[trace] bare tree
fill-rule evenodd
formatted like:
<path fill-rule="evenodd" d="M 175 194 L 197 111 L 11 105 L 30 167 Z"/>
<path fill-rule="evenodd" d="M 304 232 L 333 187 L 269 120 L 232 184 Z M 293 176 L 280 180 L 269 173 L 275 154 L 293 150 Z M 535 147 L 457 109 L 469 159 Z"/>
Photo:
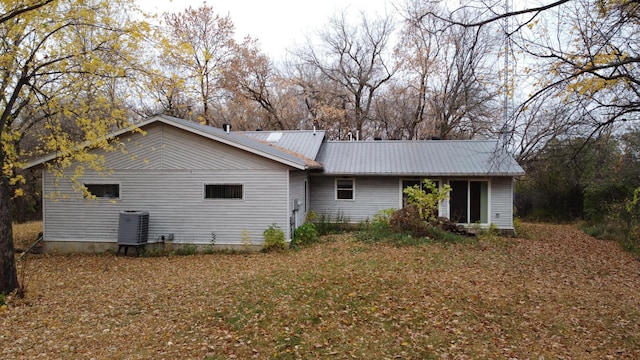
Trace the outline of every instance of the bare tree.
<path fill-rule="evenodd" d="M 253 127 L 264 129 L 294 129 L 301 126 L 300 120 L 302 117 L 298 107 L 298 93 L 295 89 L 294 81 L 281 75 L 267 56 L 260 52 L 254 40 L 247 38 L 239 47 L 231 69 L 225 73 L 225 87 L 231 95 L 228 106 L 233 107 L 237 110 L 244 110 L 253 113 L 253 117 L 249 119 L 230 119 L 230 123 L 236 124 L 241 128 L 249 129 Z"/>
<path fill-rule="evenodd" d="M 401 39 L 396 49 L 396 54 L 403 59 L 402 77 L 411 91 L 399 94 L 412 97 L 410 120 L 405 122 L 408 126 L 407 132 L 412 137 L 469 138 L 479 134 L 487 135 L 491 133 L 496 122 L 495 109 L 497 105 L 498 87 L 490 75 L 496 69 L 492 66 L 499 51 L 496 40 L 488 31 L 477 31 L 468 28 L 447 26 L 439 17 L 425 17 L 421 15 L 427 12 L 441 14 L 447 9 L 432 3 L 425 4 L 419 0 L 407 3 L 405 19 Z M 471 18 L 474 14 L 467 10 L 464 17 Z M 420 127 L 422 134 L 418 133 Z"/>
<path fill-rule="evenodd" d="M 373 20 L 368 19 L 364 13 L 360 14 L 360 22 L 357 27 L 348 23 L 346 11 L 331 18 L 324 30 L 320 31 L 317 43 L 310 40 L 306 48 L 297 53 L 301 62 L 318 70 L 323 77 L 335 84 L 339 92 L 334 95 L 343 105 L 335 110 L 344 110 L 344 126 L 358 132 L 364 136 L 369 129 L 369 124 L 372 114 L 374 100 L 377 92 L 389 81 L 396 70 L 396 66 L 388 56 L 390 38 L 393 31 L 393 23 L 391 17 L 377 18 Z"/>
<path fill-rule="evenodd" d="M 580 112 L 579 116 L 564 116 L 570 123 L 579 120 L 579 128 L 587 140 L 609 132 L 609 128 L 614 127 L 625 121 L 637 121 L 640 110 L 640 47 L 640 36 L 637 30 L 640 23 L 640 5 L 637 0 L 608 1 L 592 0 L 545 1 L 540 5 L 506 12 L 501 6 L 490 7 L 486 2 L 471 2 L 466 7 L 484 8 L 484 13 L 472 20 L 457 17 L 458 11 L 447 17 L 429 10 L 417 18 L 430 17 L 445 21 L 446 25 L 439 30 L 457 27 L 479 30 L 507 19 L 513 24 L 504 28 L 504 35 L 510 38 L 514 53 L 520 53 L 525 58 L 526 72 L 530 78 L 537 77 L 535 81 L 527 82 L 532 87 L 520 101 L 511 128 L 523 128 L 519 122 L 532 118 L 524 113 L 539 106 L 533 103 L 541 99 L 558 98 L 573 113 Z M 567 129 L 566 125 L 556 123 L 558 130 Z"/>

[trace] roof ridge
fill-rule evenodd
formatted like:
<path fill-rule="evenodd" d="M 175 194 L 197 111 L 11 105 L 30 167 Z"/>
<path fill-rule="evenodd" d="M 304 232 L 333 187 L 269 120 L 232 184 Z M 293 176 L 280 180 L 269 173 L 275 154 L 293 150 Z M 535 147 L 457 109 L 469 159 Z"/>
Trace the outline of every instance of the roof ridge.
<path fill-rule="evenodd" d="M 430 140 L 427 139 L 423 140 L 411 140 L 403 139 L 401 140 L 346 140 L 326 140 L 325 143 L 434 143 L 457 142 L 497 142 L 497 139 L 452 139 Z"/>

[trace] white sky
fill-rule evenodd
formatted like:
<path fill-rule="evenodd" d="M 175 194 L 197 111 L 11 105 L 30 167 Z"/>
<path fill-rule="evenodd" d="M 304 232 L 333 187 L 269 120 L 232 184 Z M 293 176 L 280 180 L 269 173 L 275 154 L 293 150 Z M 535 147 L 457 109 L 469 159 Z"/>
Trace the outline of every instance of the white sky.
<path fill-rule="evenodd" d="M 207 4 L 211 5 L 216 13 L 222 16 L 229 15 L 236 28 L 236 37 L 239 41 L 247 35 L 259 40 L 261 49 L 274 60 L 279 60 L 286 55 L 286 50 L 304 42 L 306 35 L 314 32 L 327 22 L 330 16 L 344 9 L 348 9 L 350 14 L 357 15 L 361 10 L 371 15 L 379 14 L 383 15 L 387 11 L 391 14 L 394 9 L 390 0 L 232 0 L 207 0 Z M 180 12 L 189 6 L 196 8 L 203 4 L 204 0 L 136 0 L 137 4 L 145 11 L 158 13 L 169 12 Z"/>

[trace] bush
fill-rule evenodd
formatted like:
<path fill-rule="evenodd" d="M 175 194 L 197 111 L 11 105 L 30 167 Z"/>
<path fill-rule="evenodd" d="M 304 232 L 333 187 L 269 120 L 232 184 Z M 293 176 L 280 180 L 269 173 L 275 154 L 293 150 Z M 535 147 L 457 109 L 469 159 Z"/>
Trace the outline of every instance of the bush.
<path fill-rule="evenodd" d="M 522 221 L 518 218 L 514 218 L 513 222 L 515 234 L 515 236 L 519 238 L 530 239 L 531 237 L 527 229 L 522 223 Z"/>
<path fill-rule="evenodd" d="M 175 252 L 176 255 L 186 256 L 189 255 L 193 255 L 197 253 L 197 247 L 193 244 L 188 243 L 190 244 L 185 244 L 176 249 Z"/>
<path fill-rule="evenodd" d="M 411 204 L 394 212 L 390 220 L 390 227 L 394 232 L 403 233 L 408 233 L 415 237 L 421 238 L 426 237 L 432 237 L 433 235 L 431 229 L 432 229 L 420 214 L 419 209 L 416 205 Z"/>
<path fill-rule="evenodd" d="M 280 227 L 275 224 L 271 224 L 268 228 L 264 230 L 263 235 L 264 239 L 263 248 L 266 251 L 278 250 L 282 250 L 286 248 L 285 236 L 283 232 Z"/>
<path fill-rule="evenodd" d="M 319 234 L 314 223 L 307 222 L 298 227 L 294 232 L 294 237 L 292 245 L 305 245 L 317 242 L 319 238 Z"/>
<path fill-rule="evenodd" d="M 337 214 L 334 221 L 330 216 L 324 214 L 320 215 L 312 211 L 307 217 L 315 226 L 319 236 L 331 234 L 338 234 L 347 232 L 352 231 L 354 226 L 350 223 L 350 219 L 341 213 Z"/>
<path fill-rule="evenodd" d="M 433 224 L 437 222 L 437 216 L 439 204 L 446 199 L 448 199 L 451 191 L 450 185 L 446 184 L 439 189 L 436 184 L 428 179 L 424 179 L 422 182 L 422 186 L 416 185 L 404 189 L 403 193 L 407 195 L 407 199 L 408 203 L 415 206 L 420 218 L 428 222 Z"/>

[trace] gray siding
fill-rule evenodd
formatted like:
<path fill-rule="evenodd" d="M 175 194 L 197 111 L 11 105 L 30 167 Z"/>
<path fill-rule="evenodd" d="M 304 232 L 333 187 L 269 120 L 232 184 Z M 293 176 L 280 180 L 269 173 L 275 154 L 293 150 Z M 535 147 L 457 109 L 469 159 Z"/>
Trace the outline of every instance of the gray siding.
<path fill-rule="evenodd" d="M 69 182 L 61 181 L 54 189 L 51 175 L 46 174 L 44 184 L 46 193 L 58 191 L 69 198 L 55 201 L 46 200 L 45 239 L 53 241 L 85 241 L 116 242 L 119 212 L 123 210 L 149 210 L 149 240 L 154 240 L 163 235 L 175 234 L 175 242 L 206 244 L 210 242 L 212 233 L 216 233 L 216 244 L 239 244 L 250 235 L 252 243 L 262 243 L 262 231 L 271 224 L 276 223 L 288 234 L 286 171 L 279 170 L 241 171 L 220 173 L 215 171 L 117 171 L 109 177 L 87 174 L 82 181 L 120 183 L 120 200 L 103 199 L 87 200 L 72 190 Z M 244 200 L 222 199 L 204 199 L 204 183 L 227 183 L 244 184 Z"/>
<path fill-rule="evenodd" d="M 310 188 L 312 209 L 322 215 L 329 216 L 334 220 L 338 215 L 346 217 L 352 222 L 356 222 L 372 218 L 380 210 L 391 208 L 399 208 L 401 204 L 401 198 L 400 181 L 405 177 L 355 177 L 355 200 L 336 200 L 335 189 L 335 177 L 327 176 L 311 176 L 310 181 Z M 512 200 L 512 177 L 497 177 L 489 179 L 489 222 L 494 224 L 501 229 L 513 229 Z M 450 210 L 448 200 L 445 200 L 440 208 L 440 215 L 448 218 Z M 448 179 L 436 178 L 442 184 L 447 183 Z"/>
<path fill-rule="evenodd" d="M 293 170 L 290 172 L 289 189 L 290 187 L 289 196 L 290 213 L 295 215 L 295 223 L 296 227 L 301 225 L 305 222 L 307 213 L 305 209 L 309 209 L 308 198 L 305 198 L 305 182 L 308 179 L 307 172 L 301 171 Z M 300 203 L 300 207 L 294 214 L 293 209 L 294 203 L 297 199 Z"/>
<path fill-rule="evenodd" d="M 329 216 L 334 219 L 339 215 L 347 218 L 352 222 L 356 222 L 371 219 L 380 210 L 391 208 L 398 208 L 400 204 L 399 177 L 355 177 L 355 186 L 354 200 L 336 200 L 335 187 L 335 177 L 313 176 L 310 177 L 311 209 L 322 215 Z"/>
<path fill-rule="evenodd" d="M 262 244 L 262 233 L 267 226 L 274 223 L 280 226 L 289 239 L 289 167 L 277 163 L 210 140 L 204 141 L 197 136 L 165 125 L 158 124 L 149 128 L 145 135 L 138 134 L 120 139 L 130 153 L 114 152 L 105 154 L 108 166 L 113 172 L 109 176 L 87 171 L 80 181 L 90 183 L 120 183 L 120 199 L 114 200 L 105 199 L 85 200 L 80 193 L 73 190 L 70 181 L 56 179 L 49 173 L 44 174 L 43 183 L 45 196 L 57 193 L 54 199 L 44 198 L 44 231 L 45 241 L 60 241 L 116 242 L 119 212 L 123 210 L 149 210 L 149 241 L 155 241 L 163 235 L 174 234 L 176 242 L 207 244 L 211 241 L 212 233 L 216 234 L 216 245 L 243 245 L 250 239 L 253 244 Z M 220 183 L 243 184 L 245 197 L 241 200 L 223 199 L 204 199 L 204 183 Z"/>
<path fill-rule="evenodd" d="M 126 151 L 106 152 L 100 151 L 106 157 L 106 166 L 110 169 L 159 169 L 192 170 L 216 169 L 221 170 L 260 169 L 269 169 L 275 166 L 284 166 L 257 156 L 251 156 L 246 152 L 211 140 L 195 134 L 160 123 L 154 123 L 147 127 L 144 134 L 138 133 L 121 137 L 120 142 Z"/>
<path fill-rule="evenodd" d="M 494 224 L 501 229 L 513 229 L 513 196 L 512 177 L 500 177 L 498 178 L 492 178 L 491 183 L 490 204 L 491 208 L 489 213 L 490 217 L 490 222 Z"/>

